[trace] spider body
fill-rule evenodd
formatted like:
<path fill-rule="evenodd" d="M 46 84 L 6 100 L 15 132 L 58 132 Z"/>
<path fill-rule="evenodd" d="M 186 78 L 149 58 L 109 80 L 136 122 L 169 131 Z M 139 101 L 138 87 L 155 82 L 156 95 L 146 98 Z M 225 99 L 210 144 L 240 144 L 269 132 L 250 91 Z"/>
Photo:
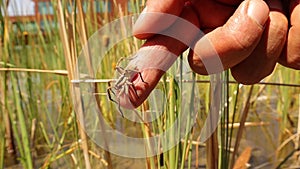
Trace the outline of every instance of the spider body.
<path fill-rule="evenodd" d="M 124 95 L 128 97 L 131 103 L 130 95 L 129 97 L 130 90 L 135 92 L 134 93 L 138 98 L 138 94 L 136 89 L 133 83 L 132 84 L 132 79 L 138 74 L 142 81 L 142 82 L 146 83 L 143 79 L 141 74 L 138 70 L 120 67 L 119 64 L 117 64 L 116 68 L 115 68 L 119 76 L 118 78 L 112 86 L 110 81 L 108 84 L 107 93 L 107 95 L 109 100 L 117 104 L 119 113 L 124 117 L 122 110 L 121 111 L 120 98 Z M 118 63 L 119 63 L 122 60 L 124 59 L 122 57 Z M 117 99 L 113 99 L 113 94 L 114 96 Z"/>

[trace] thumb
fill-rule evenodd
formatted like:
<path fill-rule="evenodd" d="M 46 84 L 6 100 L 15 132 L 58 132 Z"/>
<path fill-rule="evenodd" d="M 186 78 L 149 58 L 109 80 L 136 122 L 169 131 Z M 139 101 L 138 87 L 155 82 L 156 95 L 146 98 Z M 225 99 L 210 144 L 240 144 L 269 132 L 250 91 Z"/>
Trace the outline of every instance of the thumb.
<path fill-rule="evenodd" d="M 217 73 L 232 67 L 236 65 L 245 59 L 250 55 L 257 45 L 261 38 L 262 34 L 264 30 L 264 26 L 268 18 L 269 14 L 269 9 L 267 5 L 264 1 L 260 0 L 244 0 L 234 13 L 224 25 L 213 30 L 197 41 L 193 49 L 193 53 L 189 54 L 189 62 L 192 69 L 196 72 L 202 74 L 210 74 Z"/>

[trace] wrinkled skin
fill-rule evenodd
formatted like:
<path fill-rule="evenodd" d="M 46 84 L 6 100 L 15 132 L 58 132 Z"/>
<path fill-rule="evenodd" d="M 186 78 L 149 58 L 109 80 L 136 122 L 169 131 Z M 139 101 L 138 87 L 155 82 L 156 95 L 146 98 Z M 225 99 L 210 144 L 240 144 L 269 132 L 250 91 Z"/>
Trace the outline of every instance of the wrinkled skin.
<path fill-rule="evenodd" d="M 171 14 L 178 16 L 187 20 L 198 27 L 201 31 L 205 32 L 205 37 L 211 42 L 223 65 L 224 70 L 230 69 L 233 76 L 238 82 L 245 84 L 253 84 L 258 82 L 270 74 L 274 70 L 276 63 L 295 69 L 300 70 L 300 0 L 271 0 L 267 1 L 259 0 L 192 0 L 187 2 L 186 0 L 148 0 L 144 12 L 159 12 Z M 158 30 L 171 30 L 176 24 L 176 20 L 162 23 L 150 17 L 146 18 L 144 17 L 136 22 L 134 29 L 134 35 L 140 39 L 148 39 L 143 46 L 156 46 L 167 50 L 177 55 L 179 55 L 189 47 L 174 39 L 162 35 L 145 33 L 154 27 Z M 130 100 L 131 104 L 135 107 L 139 106 L 145 100 L 156 85 L 161 77 L 165 72 L 155 69 L 146 69 L 141 72 L 143 79 L 148 83 L 144 83 L 137 77 L 133 82 L 137 90 L 138 96 L 131 91 Z M 203 48 L 204 44 L 203 40 L 199 39 L 194 39 L 196 36 L 186 30 L 182 29 L 183 33 L 186 31 L 187 36 L 196 42 L 188 57 L 189 63 L 192 70 L 199 74 L 204 75 L 208 74 L 201 58 L 208 59 L 213 55 L 211 50 Z"/>

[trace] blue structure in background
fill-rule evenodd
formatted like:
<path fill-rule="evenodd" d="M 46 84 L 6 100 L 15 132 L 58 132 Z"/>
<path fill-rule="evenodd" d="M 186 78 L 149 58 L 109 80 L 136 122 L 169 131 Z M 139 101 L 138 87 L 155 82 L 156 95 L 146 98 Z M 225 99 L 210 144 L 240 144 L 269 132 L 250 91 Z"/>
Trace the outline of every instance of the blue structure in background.
<path fill-rule="evenodd" d="M 54 13 L 53 7 L 51 2 L 49 1 L 40 1 L 42 2 L 38 2 L 38 10 L 40 14 L 45 15 L 53 15 Z"/>

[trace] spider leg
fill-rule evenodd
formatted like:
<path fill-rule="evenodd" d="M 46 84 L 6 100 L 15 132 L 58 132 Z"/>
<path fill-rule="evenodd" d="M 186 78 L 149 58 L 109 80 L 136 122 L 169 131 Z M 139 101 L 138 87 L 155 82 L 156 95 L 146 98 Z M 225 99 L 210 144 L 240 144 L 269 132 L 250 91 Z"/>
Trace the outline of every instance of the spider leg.
<path fill-rule="evenodd" d="M 111 86 L 111 82 L 108 82 L 107 95 L 108 99 L 113 102 L 116 103 L 118 102 L 116 101 L 112 98 L 112 97 L 111 93 L 116 96 L 115 92 L 111 89 L 114 87 Z"/>
<path fill-rule="evenodd" d="M 134 84 L 131 83 L 130 85 L 133 89 L 135 94 L 137 97 L 138 99 L 139 97 L 137 91 L 134 85 Z"/>
<path fill-rule="evenodd" d="M 113 99 L 112 100 L 111 91 L 115 96 L 115 94 L 112 89 L 113 88 L 108 88 L 107 91 L 107 95 L 109 100 L 116 104 L 118 107 L 118 111 L 121 115 L 123 119 L 124 117 L 124 115 L 122 110 L 121 109 L 120 101 L 119 100 L 117 101 Z"/>
<path fill-rule="evenodd" d="M 123 96 L 124 92 L 126 95 L 127 93 L 126 94 L 127 90 L 126 86 L 123 85 L 119 90 L 118 92 L 118 96 L 116 97 L 120 98 L 122 94 Z M 125 85 L 126 85 L 126 84 L 125 83 Z"/>
<path fill-rule="evenodd" d="M 124 87 L 125 93 L 125 94 L 129 96 L 130 86 L 133 90 L 135 95 L 139 98 L 137 91 L 133 83 L 129 81 L 126 81 L 126 83 Z"/>
<path fill-rule="evenodd" d="M 113 92 L 112 88 L 107 88 L 107 95 L 109 100 L 117 104 L 119 103 L 113 99 L 111 94 L 112 92 L 115 96 L 114 90 Z"/>
<path fill-rule="evenodd" d="M 117 62 L 116 66 L 117 65 L 119 65 L 122 61 L 126 59 L 126 57 L 121 57 Z"/>
<path fill-rule="evenodd" d="M 124 70 L 125 71 L 123 67 L 117 66 L 116 66 L 115 70 L 119 73 L 117 74 L 121 74 L 119 75 L 124 74 Z"/>
<path fill-rule="evenodd" d="M 142 76 L 141 72 L 138 72 L 139 75 L 143 83 L 148 83 L 146 82 L 145 82 Z"/>
<path fill-rule="evenodd" d="M 121 111 L 121 106 L 119 101 L 118 103 L 118 110 L 122 117 L 123 119 L 124 117 L 124 115 L 122 109 Z"/>

